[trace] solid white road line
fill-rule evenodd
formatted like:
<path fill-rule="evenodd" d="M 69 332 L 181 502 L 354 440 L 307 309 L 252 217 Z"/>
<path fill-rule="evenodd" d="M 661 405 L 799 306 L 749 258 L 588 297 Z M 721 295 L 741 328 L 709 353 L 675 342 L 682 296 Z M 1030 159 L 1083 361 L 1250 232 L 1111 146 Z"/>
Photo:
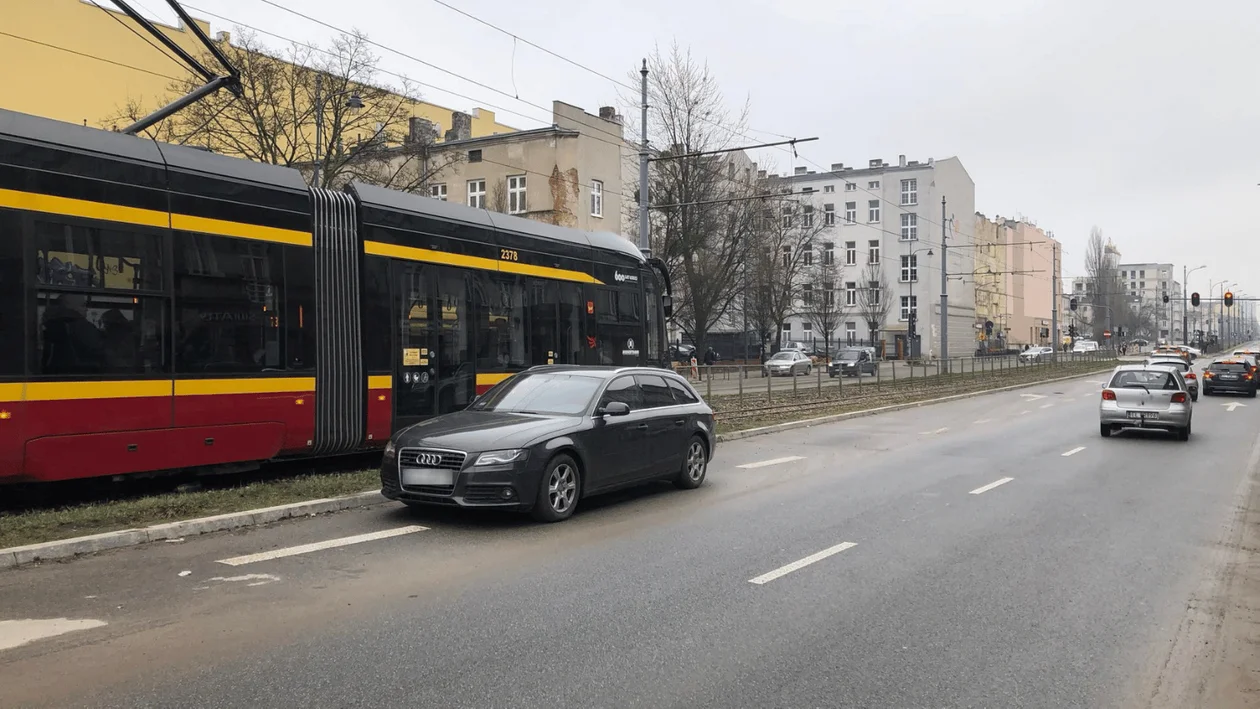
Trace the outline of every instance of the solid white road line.
<path fill-rule="evenodd" d="M 931 431 L 924 431 L 920 432 L 920 435 L 933 435 L 943 433 L 949 431 L 948 427 L 944 427 Z"/>
<path fill-rule="evenodd" d="M 828 548 L 816 553 L 749 580 L 750 583 L 761 585 L 769 582 L 855 546 L 857 543 L 845 542 Z"/>
<path fill-rule="evenodd" d="M 1046 409 L 1051 407 L 1055 405 L 1052 403 L 1048 403 L 1041 406 L 1039 407 L 1042 409 Z"/>
<path fill-rule="evenodd" d="M 1085 450 L 1085 446 L 1081 446 L 1070 450 L 1061 454 L 1062 457 L 1068 457 L 1073 455 L 1081 451 Z"/>
<path fill-rule="evenodd" d="M 802 456 L 790 456 L 735 466 L 741 469 L 752 469 L 771 466 L 801 460 L 805 458 Z"/>
<path fill-rule="evenodd" d="M 969 494 L 978 495 L 1014 480 L 1010 477 L 1005 477 L 994 482 L 971 491 Z"/>
<path fill-rule="evenodd" d="M 991 419 L 981 419 L 973 422 L 973 424 L 980 425 L 978 424 L 983 424 L 991 422 Z"/>
<path fill-rule="evenodd" d="M 0 651 L 15 648 L 42 639 L 73 632 L 105 626 L 105 621 L 94 619 L 70 619 L 64 618 L 9 620 L 0 621 Z"/>
<path fill-rule="evenodd" d="M 236 566 L 298 555 L 389 538 L 428 530 L 427 526 L 411 525 L 402 527 L 371 533 L 357 535 L 279 549 L 266 552 L 223 559 L 217 562 L 225 565 Z"/>

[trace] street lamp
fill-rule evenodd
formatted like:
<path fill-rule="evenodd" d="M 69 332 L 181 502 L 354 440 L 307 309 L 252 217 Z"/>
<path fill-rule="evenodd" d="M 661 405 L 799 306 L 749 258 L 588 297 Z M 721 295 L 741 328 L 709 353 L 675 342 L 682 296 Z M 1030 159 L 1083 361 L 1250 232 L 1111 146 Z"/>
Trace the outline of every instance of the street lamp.
<path fill-rule="evenodd" d="M 322 74 L 317 74 L 315 78 L 315 94 L 314 98 L 315 118 L 315 139 L 314 164 L 312 186 L 320 187 L 320 155 L 323 139 L 322 123 L 324 104 L 324 98 L 322 94 Z M 357 92 L 351 92 L 345 103 L 345 107 L 353 111 L 357 111 L 363 108 L 364 104 Z M 347 93 L 343 91 L 339 94 Z"/>
<path fill-rule="evenodd" d="M 1188 333 L 1188 310 L 1187 306 L 1189 289 L 1188 282 L 1188 275 L 1198 270 L 1206 268 L 1206 264 L 1190 269 L 1183 265 L 1183 327 L 1183 344 L 1189 346 Z"/>

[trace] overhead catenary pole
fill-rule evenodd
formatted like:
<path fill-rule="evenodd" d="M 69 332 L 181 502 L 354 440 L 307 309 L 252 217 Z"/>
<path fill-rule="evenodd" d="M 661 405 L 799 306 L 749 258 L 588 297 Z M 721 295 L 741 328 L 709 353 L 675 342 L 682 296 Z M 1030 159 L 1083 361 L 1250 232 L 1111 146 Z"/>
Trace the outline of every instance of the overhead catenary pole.
<path fill-rule="evenodd" d="M 650 256 L 651 251 L 650 238 L 649 205 L 649 152 L 648 129 L 648 70 L 645 58 L 641 70 L 641 135 L 639 175 L 639 247 L 644 256 Z"/>
<path fill-rule="evenodd" d="M 317 73 L 315 77 L 315 94 L 314 98 L 315 120 L 315 134 L 314 161 L 312 187 L 320 188 L 320 162 L 321 158 L 323 106 L 322 101 L 322 75 Z"/>
<path fill-rule="evenodd" d="M 947 272 L 946 213 L 946 198 L 942 195 L 941 206 L 941 225 L 942 229 L 941 252 L 941 296 L 940 331 L 940 360 L 945 363 L 946 369 L 948 369 L 948 305 Z"/>
<path fill-rule="evenodd" d="M 1051 265 L 1052 291 L 1051 344 L 1053 350 L 1052 359 L 1056 359 L 1061 346 L 1061 339 L 1058 329 L 1058 320 L 1060 296 L 1059 291 L 1058 245 L 1056 240 L 1052 245 L 1052 261 Z"/>

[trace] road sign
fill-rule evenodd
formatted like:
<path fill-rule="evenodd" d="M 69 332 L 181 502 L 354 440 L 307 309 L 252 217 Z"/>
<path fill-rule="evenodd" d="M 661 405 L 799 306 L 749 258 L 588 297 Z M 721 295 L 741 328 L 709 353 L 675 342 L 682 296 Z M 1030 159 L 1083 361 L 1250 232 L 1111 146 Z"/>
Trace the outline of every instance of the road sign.
<path fill-rule="evenodd" d="M 1111 338 L 1112 334 L 1111 330 L 1104 330 L 1103 333 L 1103 337 L 1108 339 Z"/>

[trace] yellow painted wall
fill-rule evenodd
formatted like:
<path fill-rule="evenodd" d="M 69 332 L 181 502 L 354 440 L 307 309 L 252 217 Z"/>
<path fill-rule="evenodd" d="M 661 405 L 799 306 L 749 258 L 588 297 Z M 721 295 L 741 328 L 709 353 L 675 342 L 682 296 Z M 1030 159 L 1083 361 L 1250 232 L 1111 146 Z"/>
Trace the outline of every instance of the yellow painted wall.
<path fill-rule="evenodd" d="M 146 108 L 156 108 L 173 78 L 187 77 L 190 71 L 128 30 L 128 26 L 155 44 L 159 43 L 119 11 L 106 11 L 81 0 L 0 0 L 0 31 L 26 39 L 0 35 L 0 108 L 102 128 L 131 99 L 141 100 Z M 474 137 L 511 132 L 514 128 L 497 123 L 493 110 L 473 109 L 472 133 Z M 450 128 L 451 109 L 423 102 L 417 104 L 413 114 L 439 124 L 443 131 Z M 162 30 L 195 57 L 201 54 L 201 46 L 192 32 L 158 25 Z M 197 21 L 201 28 L 209 34 L 209 23 Z"/>

